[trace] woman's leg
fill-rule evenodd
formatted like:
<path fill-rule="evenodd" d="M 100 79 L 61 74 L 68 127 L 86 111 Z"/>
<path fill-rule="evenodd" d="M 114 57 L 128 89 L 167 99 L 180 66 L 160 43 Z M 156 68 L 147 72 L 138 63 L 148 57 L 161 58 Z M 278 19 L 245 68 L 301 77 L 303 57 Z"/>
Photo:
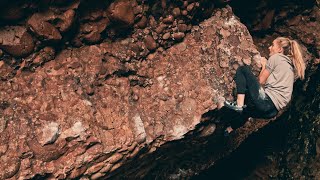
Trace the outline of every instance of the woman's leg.
<path fill-rule="evenodd" d="M 259 90 L 261 87 L 257 79 L 253 73 L 252 72 L 249 66 L 241 66 L 237 69 L 235 79 L 237 91 L 237 103 L 239 106 L 243 106 L 245 98 L 245 94 L 248 94 L 253 101 L 258 98 L 259 94 Z"/>
<path fill-rule="evenodd" d="M 247 117 L 252 116 L 254 116 L 262 118 L 270 118 L 276 115 L 278 111 L 277 110 L 272 101 L 267 95 L 264 90 L 259 83 L 257 79 L 252 72 L 249 66 L 242 66 L 238 68 L 236 75 L 236 80 L 237 90 L 239 84 L 240 88 L 240 93 L 243 93 L 245 89 L 246 90 L 249 97 L 254 107 L 249 107 L 247 111 L 243 114 L 247 114 Z M 245 101 L 243 101 L 240 97 L 240 103 Z M 240 96 L 241 98 L 242 94 L 240 94 L 239 93 L 238 97 Z"/>

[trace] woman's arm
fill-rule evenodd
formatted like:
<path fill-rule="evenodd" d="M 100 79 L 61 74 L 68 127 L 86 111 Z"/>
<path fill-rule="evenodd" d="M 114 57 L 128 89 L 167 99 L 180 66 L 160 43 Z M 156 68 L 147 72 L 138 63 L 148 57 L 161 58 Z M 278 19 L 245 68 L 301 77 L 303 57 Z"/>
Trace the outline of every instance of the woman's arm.
<path fill-rule="evenodd" d="M 270 74 L 270 73 L 266 68 L 267 60 L 264 58 L 262 58 L 261 61 L 262 68 L 259 75 L 259 83 L 262 85 L 264 85 Z"/>

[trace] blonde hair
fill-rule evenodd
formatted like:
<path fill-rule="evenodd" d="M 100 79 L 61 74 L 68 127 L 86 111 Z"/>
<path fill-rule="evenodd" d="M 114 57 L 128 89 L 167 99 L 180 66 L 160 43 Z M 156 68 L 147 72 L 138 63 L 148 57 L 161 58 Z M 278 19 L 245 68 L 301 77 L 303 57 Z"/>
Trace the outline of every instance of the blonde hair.
<path fill-rule="evenodd" d="M 288 38 L 282 37 L 278 37 L 277 39 L 276 37 L 276 41 L 283 49 L 283 54 L 291 58 L 297 75 L 302 81 L 304 79 L 306 66 L 304 60 L 303 61 L 302 51 L 300 46 L 297 41 L 293 40 L 291 40 Z"/>

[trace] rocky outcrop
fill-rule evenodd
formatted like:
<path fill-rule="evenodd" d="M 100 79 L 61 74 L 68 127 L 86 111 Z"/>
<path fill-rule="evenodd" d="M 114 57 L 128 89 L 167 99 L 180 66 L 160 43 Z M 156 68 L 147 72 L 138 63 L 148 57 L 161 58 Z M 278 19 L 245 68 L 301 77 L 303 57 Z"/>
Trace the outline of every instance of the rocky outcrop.
<path fill-rule="evenodd" d="M 249 121 L 228 138 L 224 138 L 221 131 L 224 127 L 223 118 L 233 118 L 234 114 L 224 108 L 220 109 L 223 98 L 232 98 L 233 76 L 237 68 L 244 64 L 251 65 L 257 74 L 259 68 L 260 54 L 257 50 L 247 29 L 232 12 L 230 7 L 217 9 L 227 1 L 175 1 L 171 3 L 164 1 L 137 1 L 117 0 L 112 2 L 92 1 L 37 1 L 33 2 L 21 1 L 10 4 L 0 15 L 3 25 L 0 32 L 0 57 L 0 139 L 1 179 L 62 179 L 141 178 L 169 178 L 174 179 L 191 176 L 209 167 L 238 147 L 250 134 L 269 123 L 269 121 Z M 265 16 L 262 25 L 254 25 L 255 31 L 268 29 L 278 12 L 273 10 Z M 306 36 L 302 42 L 310 42 L 309 50 L 318 41 L 312 41 Z M 313 65 L 319 62 L 312 58 Z M 6 5 L 7 0 L 0 3 Z M 287 23 L 295 25 L 295 21 Z M 20 25 L 11 26 L 15 22 Z"/>
<path fill-rule="evenodd" d="M 122 166 L 135 164 L 132 159 L 149 155 L 157 158 L 156 152 L 169 142 L 180 140 L 188 133 L 194 130 L 201 121 L 201 116 L 206 112 L 217 108 L 222 98 L 229 96 L 232 88 L 232 77 L 237 67 L 242 64 L 250 64 L 257 69 L 260 57 L 245 26 L 241 24 L 228 8 L 217 10 L 213 17 L 194 27 L 191 33 L 186 36 L 182 42 L 164 51 L 160 51 L 149 55 L 145 61 L 127 62 L 122 55 L 131 55 L 133 42 L 127 39 L 112 43 L 104 43 L 60 52 L 55 59 L 44 64 L 31 73 L 23 71 L 9 81 L 1 81 L 1 102 L 5 105 L 1 110 L 1 139 L 2 144 L 1 153 L 2 169 L 1 178 L 30 178 L 38 176 L 51 177 L 61 179 L 65 178 L 88 177 L 93 179 L 121 174 L 126 176 L 136 171 L 135 177 L 143 177 L 150 169 L 141 170 L 133 169 L 126 174 Z M 202 130 L 202 137 L 214 133 L 214 126 L 210 125 Z"/>

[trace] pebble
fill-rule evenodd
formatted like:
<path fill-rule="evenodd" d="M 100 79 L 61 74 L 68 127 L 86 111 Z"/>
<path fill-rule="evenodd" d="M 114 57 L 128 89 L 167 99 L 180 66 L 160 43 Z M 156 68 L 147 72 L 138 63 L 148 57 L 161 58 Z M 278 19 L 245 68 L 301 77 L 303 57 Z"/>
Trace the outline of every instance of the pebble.
<path fill-rule="evenodd" d="M 190 11 L 188 12 L 192 11 L 195 5 L 195 3 L 192 3 L 187 6 L 187 11 Z"/>
<path fill-rule="evenodd" d="M 167 18 L 163 19 L 163 23 L 167 24 L 171 24 L 174 20 L 174 17 L 171 15 L 170 14 Z"/>
<path fill-rule="evenodd" d="M 148 50 L 152 51 L 156 49 L 157 48 L 157 44 L 155 40 L 154 40 L 152 36 L 148 35 L 147 35 L 144 40 L 144 42 Z"/>
<path fill-rule="evenodd" d="M 162 39 L 166 40 L 170 38 L 170 33 L 169 32 L 165 33 L 162 37 Z"/>
<path fill-rule="evenodd" d="M 186 16 L 188 14 L 187 10 L 184 10 L 180 13 L 182 13 L 182 15 Z"/>
<path fill-rule="evenodd" d="M 177 32 L 179 33 L 174 33 L 172 36 L 174 39 L 175 40 L 179 41 L 183 39 L 185 36 L 186 35 L 182 32 Z"/>
<path fill-rule="evenodd" d="M 181 12 L 179 8 L 174 8 L 172 13 L 174 17 L 177 17 L 181 15 Z"/>
<path fill-rule="evenodd" d="M 188 28 L 189 27 L 185 24 L 178 24 L 178 30 L 181 32 L 186 32 Z"/>

